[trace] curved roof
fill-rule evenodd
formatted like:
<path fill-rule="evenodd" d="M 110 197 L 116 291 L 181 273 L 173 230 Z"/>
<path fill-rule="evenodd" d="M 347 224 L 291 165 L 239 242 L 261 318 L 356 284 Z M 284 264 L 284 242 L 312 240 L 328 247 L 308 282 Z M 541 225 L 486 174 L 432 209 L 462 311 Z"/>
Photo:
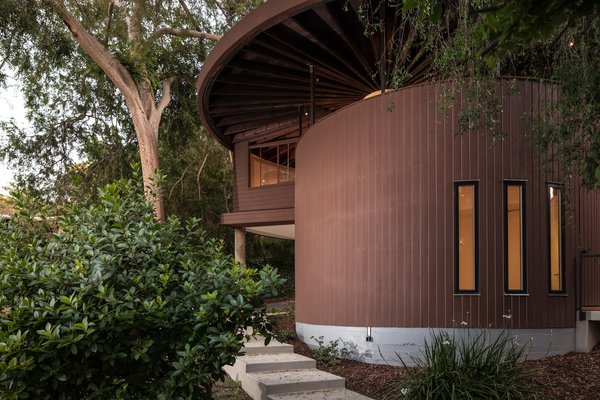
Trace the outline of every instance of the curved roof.
<path fill-rule="evenodd" d="M 249 14 L 229 31 L 216 45 L 204 63 L 198 79 L 198 98 L 200 114 L 205 126 L 226 146 L 231 148 L 235 142 L 249 140 L 259 143 L 299 135 L 301 118 L 303 128 L 308 127 L 310 98 L 310 64 L 315 68 L 315 119 L 319 119 L 382 88 L 390 86 L 392 67 L 403 67 L 409 74 L 403 85 L 418 83 L 425 80 L 430 61 L 423 50 L 413 45 L 415 33 L 407 26 L 399 26 L 396 8 L 382 7 L 378 12 L 379 28 L 371 35 L 365 35 L 364 18 L 359 18 L 362 0 L 269 0 Z"/>

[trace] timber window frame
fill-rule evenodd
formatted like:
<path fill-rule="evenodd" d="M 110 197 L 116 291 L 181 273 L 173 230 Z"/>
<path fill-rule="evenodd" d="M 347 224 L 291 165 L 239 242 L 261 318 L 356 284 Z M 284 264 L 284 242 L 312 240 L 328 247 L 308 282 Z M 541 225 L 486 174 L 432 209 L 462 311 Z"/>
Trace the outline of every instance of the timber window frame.
<path fill-rule="evenodd" d="M 248 148 L 248 185 L 250 189 L 257 189 L 261 188 L 287 184 L 293 184 L 295 180 L 295 155 L 298 138 L 283 140 L 251 145 Z M 263 150 L 275 154 L 275 157 L 271 154 L 269 159 L 263 157 Z"/>
<path fill-rule="evenodd" d="M 479 294 L 479 180 L 466 180 L 464 181 L 454 181 L 454 230 L 455 282 L 455 294 Z M 460 214 L 461 190 L 462 187 L 472 187 L 472 207 L 473 211 L 472 218 L 472 234 L 467 232 L 467 236 L 472 236 L 472 264 L 473 262 L 472 272 L 466 271 L 461 266 L 462 259 L 461 256 L 461 233 L 461 223 L 462 219 Z M 472 273 L 473 284 L 469 288 L 461 285 L 462 278 L 465 273 Z M 468 267 L 468 260 L 466 262 Z"/>
<path fill-rule="evenodd" d="M 504 233 L 504 290 L 505 294 L 527 294 L 527 288 L 526 238 L 526 180 L 503 180 L 503 211 Z M 510 201 L 510 188 L 519 188 L 519 227 L 518 247 L 520 264 L 518 269 L 519 273 L 520 288 L 511 287 L 511 281 L 513 281 L 511 274 L 513 270 L 511 267 L 511 248 L 514 244 L 510 233 L 514 233 L 513 227 L 514 222 L 509 214 L 512 210 L 509 209 Z"/>

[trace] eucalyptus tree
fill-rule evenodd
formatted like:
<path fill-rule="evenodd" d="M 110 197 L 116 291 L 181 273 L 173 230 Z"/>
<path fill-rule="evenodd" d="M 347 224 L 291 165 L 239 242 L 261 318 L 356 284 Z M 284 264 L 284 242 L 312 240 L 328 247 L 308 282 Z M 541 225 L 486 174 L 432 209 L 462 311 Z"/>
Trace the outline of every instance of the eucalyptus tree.
<path fill-rule="evenodd" d="M 170 125 L 175 127 L 177 118 L 188 118 L 193 114 L 194 78 L 212 45 L 230 25 L 258 4 L 259 0 L 26 0 L 1 0 L 0 6 L 0 74 L 4 65 L 12 67 L 24 89 L 29 118 L 34 126 L 34 132 L 27 132 L 13 124 L 5 123 L 3 127 L 10 140 L 3 153 L 13 159 L 26 155 L 20 162 L 25 165 L 32 160 L 44 160 L 46 174 L 56 176 L 57 170 L 76 172 L 72 160 L 73 152 L 92 157 L 78 168 L 85 169 L 101 166 L 106 174 L 118 175 L 131 158 L 131 148 L 137 145 L 147 194 L 152 198 L 158 220 L 164 220 L 164 197 L 155 179 L 155 173 L 159 168 L 159 136 L 165 111 L 175 103 L 175 112 L 169 115 Z"/>

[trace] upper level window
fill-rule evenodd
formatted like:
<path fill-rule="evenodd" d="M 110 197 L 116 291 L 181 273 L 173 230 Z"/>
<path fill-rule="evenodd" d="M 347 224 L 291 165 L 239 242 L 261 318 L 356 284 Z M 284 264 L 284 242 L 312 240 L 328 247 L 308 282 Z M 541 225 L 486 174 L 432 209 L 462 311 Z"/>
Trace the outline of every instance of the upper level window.
<path fill-rule="evenodd" d="M 524 199 L 525 187 L 523 182 L 508 181 L 504 183 L 505 237 L 505 291 L 509 293 L 522 293 L 526 291 L 525 267 L 525 250 Z"/>
<path fill-rule="evenodd" d="M 457 182 L 455 185 L 455 255 L 456 271 L 455 290 L 459 293 L 474 293 L 478 291 L 478 259 L 478 182 Z"/>
<path fill-rule="evenodd" d="M 548 187 L 549 217 L 549 245 L 550 273 L 550 292 L 564 292 L 564 237 L 564 223 L 563 196 L 563 187 L 559 185 L 551 184 Z"/>
<path fill-rule="evenodd" d="M 285 141 L 260 145 L 250 146 L 250 187 L 257 187 L 277 184 L 287 182 L 293 182 L 295 178 L 295 153 L 297 141 Z"/>

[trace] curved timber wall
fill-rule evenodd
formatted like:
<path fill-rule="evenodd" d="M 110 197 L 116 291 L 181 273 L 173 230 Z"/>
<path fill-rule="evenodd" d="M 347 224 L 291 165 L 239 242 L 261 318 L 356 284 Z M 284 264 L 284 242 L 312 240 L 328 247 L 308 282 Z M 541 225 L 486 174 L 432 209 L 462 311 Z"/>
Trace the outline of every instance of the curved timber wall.
<path fill-rule="evenodd" d="M 511 313 L 513 329 L 573 328 L 575 320 L 574 272 L 575 250 L 573 229 L 565 229 L 566 294 L 550 295 L 549 287 L 547 182 L 561 182 L 557 166 L 542 163 L 535 150 L 528 145 L 524 136 L 530 116 L 552 95 L 553 88 L 533 81 L 499 82 L 498 92 L 502 94 L 501 126 L 508 137 L 493 145 L 489 135 L 472 133 L 459 136 L 458 110 L 461 106 L 460 96 L 449 115 L 440 114 L 438 100 L 442 86 L 426 85 L 414 86 L 353 104 L 315 124 L 300 141 L 297 152 L 296 202 L 296 320 L 300 326 L 377 327 L 419 328 L 456 326 L 457 322 L 468 320 L 471 326 L 501 328 L 504 324 L 503 315 Z M 454 181 L 479 180 L 479 293 L 475 295 L 454 295 Z M 504 295 L 503 179 L 526 180 L 525 200 L 527 295 Z"/>

